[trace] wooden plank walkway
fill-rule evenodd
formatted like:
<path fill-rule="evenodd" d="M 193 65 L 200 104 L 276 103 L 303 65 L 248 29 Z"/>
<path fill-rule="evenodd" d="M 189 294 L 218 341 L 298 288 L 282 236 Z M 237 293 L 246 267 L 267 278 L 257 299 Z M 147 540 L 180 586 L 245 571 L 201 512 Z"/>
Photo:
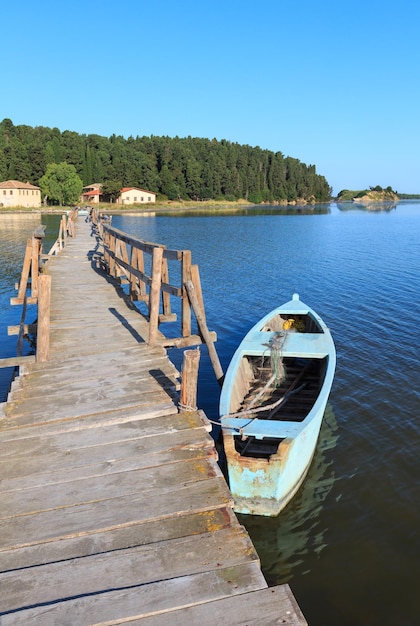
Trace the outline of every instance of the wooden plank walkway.
<path fill-rule="evenodd" d="M 122 296 L 121 291 L 95 266 L 96 244 L 89 225 L 78 218 L 77 235 L 60 255 L 47 262 L 52 279 L 51 360 L 23 366 L 0 413 L 0 626 L 38 625 L 137 624 L 144 626 L 199 624 L 307 624 L 287 585 L 268 588 L 250 538 L 233 513 L 231 496 L 219 467 L 208 421 L 202 412 L 177 413 L 178 374 L 163 348 L 147 346 L 148 323 Z"/>

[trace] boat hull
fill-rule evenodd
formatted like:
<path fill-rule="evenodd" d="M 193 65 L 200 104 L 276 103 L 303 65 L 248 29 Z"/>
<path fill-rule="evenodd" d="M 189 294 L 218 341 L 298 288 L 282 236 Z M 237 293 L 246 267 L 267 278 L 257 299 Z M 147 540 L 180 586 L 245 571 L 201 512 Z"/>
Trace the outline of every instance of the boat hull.
<path fill-rule="evenodd" d="M 315 451 L 325 407 L 323 404 L 305 429 L 295 437 L 287 437 L 280 442 L 277 453 L 272 455 L 268 459 L 260 458 L 244 457 L 236 451 L 233 431 L 229 429 L 223 429 L 223 437 L 226 457 L 230 490 L 234 498 L 234 510 L 238 513 L 267 516 L 277 516 L 296 494 L 305 478 L 310 466 Z"/>
<path fill-rule="evenodd" d="M 295 295 L 293 300 L 272 312 L 251 329 L 239 346 L 227 371 L 220 401 L 221 421 L 229 484 L 234 500 L 234 510 L 239 513 L 270 516 L 277 516 L 298 491 L 309 469 L 315 450 L 334 375 L 335 365 L 335 348 L 329 331 L 322 320 Z M 241 412 L 240 405 L 251 384 L 250 363 L 267 352 L 267 345 L 278 331 L 270 329 L 279 314 L 281 323 L 287 316 L 300 314 L 304 318 L 309 315 L 308 331 L 286 335 L 282 348 L 282 355 L 290 368 L 295 361 L 302 361 L 302 369 L 297 371 L 292 387 L 304 381 L 302 394 L 307 394 L 299 400 L 299 407 L 303 402 L 309 406 L 306 412 L 299 414 L 294 410 L 292 401 L 279 401 L 286 406 L 280 409 L 274 419 L 271 414 L 262 419 L 250 412 Z M 305 373 L 309 366 L 317 373 L 318 378 L 313 374 L 305 379 Z M 319 387 L 310 396 L 309 389 L 310 383 Z M 251 451 L 248 455 L 245 451 L 251 440 Z"/>

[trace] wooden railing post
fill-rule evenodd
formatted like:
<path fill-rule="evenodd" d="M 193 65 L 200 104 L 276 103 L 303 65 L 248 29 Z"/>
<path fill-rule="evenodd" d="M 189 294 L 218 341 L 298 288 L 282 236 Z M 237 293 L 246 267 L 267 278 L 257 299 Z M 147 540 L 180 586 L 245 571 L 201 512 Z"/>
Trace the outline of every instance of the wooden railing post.
<path fill-rule="evenodd" d="M 63 215 L 60 222 L 60 231 L 59 238 L 60 242 L 59 249 L 61 250 L 65 247 L 67 238 L 67 226 L 66 215 Z"/>
<path fill-rule="evenodd" d="M 37 284 L 38 282 L 38 276 L 40 269 L 40 265 L 42 252 L 43 240 L 45 236 L 45 225 L 40 224 L 35 230 L 33 234 L 32 243 L 32 253 L 31 276 L 31 295 L 33 298 L 37 298 L 37 294 L 38 288 Z"/>
<path fill-rule="evenodd" d="M 23 301 L 26 293 L 27 288 L 28 280 L 30 273 L 32 254 L 32 242 L 33 238 L 27 240 L 23 266 L 20 280 L 19 282 L 18 299 Z"/>
<path fill-rule="evenodd" d="M 187 291 L 186 292 L 185 285 L 187 281 L 191 280 L 191 251 L 185 249 L 182 254 L 182 285 L 183 291 L 181 307 L 181 324 L 182 328 L 181 332 L 183 337 L 187 337 L 191 335 L 191 309 Z"/>
<path fill-rule="evenodd" d="M 109 234 L 108 244 L 111 255 L 109 255 L 108 262 L 109 273 L 113 278 L 115 275 L 115 269 L 116 265 L 115 261 L 116 245 L 117 240 L 115 235 L 110 233 Z"/>
<path fill-rule="evenodd" d="M 152 280 L 150 288 L 149 301 L 149 345 L 154 345 L 156 341 L 158 333 L 160 299 L 162 268 L 163 250 L 160 246 L 153 249 L 152 262 Z"/>
<path fill-rule="evenodd" d="M 223 371 L 214 344 L 207 326 L 204 312 L 201 308 L 201 306 L 195 290 L 193 282 L 191 280 L 186 282 L 185 286 L 193 309 L 196 317 L 200 332 L 207 346 L 211 363 L 212 363 L 213 369 L 220 386 L 222 386 L 224 377 Z"/>
<path fill-rule="evenodd" d="M 32 248 L 31 271 L 31 297 L 37 298 L 38 294 L 38 284 L 39 264 L 39 260 L 42 247 L 42 240 L 38 238 L 34 235 L 32 238 Z"/>
<path fill-rule="evenodd" d="M 51 291 L 51 276 L 45 274 L 41 274 L 38 279 L 38 313 L 37 336 L 37 345 L 36 358 L 37 362 L 44 362 L 49 360 L 50 350 L 50 313 Z"/>
<path fill-rule="evenodd" d="M 78 213 L 73 209 L 72 209 L 69 216 L 68 215 L 67 226 L 68 235 L 71 237 L 75 237 L 76 233 L 76 229 L 75 220 L 77 219 Z"/>
<path fill-rule="evenodd" d="M 164 316 L 171 316 L 171 307 L 170 294 L 166 292 L 162 292 L 162 307 Z M 163 258 L 162 265 L 162 282 L 169 284 L 169 277 L 168 262 L 166 258 Z"/>
<path fill-rule="evenodd" d="M 180 400 L 180 412 L 191 412 L 197 410 L 197 387 L 200 353 L 198 346 L 195 350 L 185 350 L 183 357 L 182 374 Z"/>

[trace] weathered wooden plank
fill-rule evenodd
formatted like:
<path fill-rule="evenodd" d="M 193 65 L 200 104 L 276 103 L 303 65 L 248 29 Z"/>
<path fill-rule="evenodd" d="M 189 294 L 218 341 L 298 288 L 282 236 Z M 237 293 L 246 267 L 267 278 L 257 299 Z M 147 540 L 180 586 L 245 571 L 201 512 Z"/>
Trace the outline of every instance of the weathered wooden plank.
<path fill-rule="evenodd" d="M 13 305 L 23 305 L 25 300 L 22 298 L 15 297 L 11 297 L 10 300 L 10 304 Z M 32 297 L 32 296 L 26 298 L 26 303 L 29 304 L 37 304 L 38 301 L 37 297 Z"/>
<path fill-rule="evenodd" d="M 125 326 L 117 322 L 113 326 L 105 325 L 103 328 L 100 323 L 90 326 L 86 326 L 82 324 L 76 328 L 69 327 L 57 329 L 53 327 L 51 331 L 51 335 L 52 339 L 56 339 L 57 343 L 61 345 L 64 342 L 69 342 L 74 340 L 85 341 L 95 343 L 98 339 L 117 343 L 122 340 L 127 340 L 128 343 L 132 343 L 136 338 L 139 343 L 144 343 L 144 338 L 131 326 Z M 95 347 L 100 348 L 100 346 Z"/>
<path fill-rule="evenodd" d="M 7 332 L 8 336 L 19 335 L 21 329 L 20 325 L 15 325 L 11 326 L 7 326 Z M 37 330 L 37 324 L 35 323 L 33 324 L 24 324 L 23 327 L 23 331 L 24 333 L 35 334 Z"/>
<path fill-rule="evenodd" d="M 123 441 L 127 438 L 134 438 L 174 432 L 188 428 L 192 429 L 204 427 L 207 432 L 211 432 L 211 426 L 203 411 L 181 414 L 173 411 L 167 412 L 158 412 L 147 416 L 139 414 L 134 408 L 134 411 L 125 410 L 93 415 L 58 423 L 26 426 L 0 431 L 0 443 L 2 451 L 6 454 L 9 443 L 28 439 L 41 438 L 48 445 L 56 435 L 60 435 L 62 449 L 95 445 L 100 441 L 105 444 L 114 441 Z M 57 448 L 57 443 L 53 444 Z"/>
<path fill-rule="evenodd" d="M 163 580 L 132 588 L 106 592 L 93 596 L 85 596 L 58 603 L 31 608 L 2 616 L 2 626 L 53 626 L 69 624 L 83 624 L 98 625 L 124 623 L 132 623 L 130 618 L 161 612 L 165 613 L 175 607 L 189 606 L 199 603 L 207 603 L 227 597 L 239 595 L 260 589 L 264 585 L 258 563 L 252 562 L 182 577 L 171 580 Z M 165 626 L 172 623 L 169 618 Z M 223 619 L 219 624 L 226 624 Z"/>
<path fill-rule="evenodd" d="M 200 626 L 213 626 L 219 623 L 225 626 L 277 626 L 282 623 L 288 626 L 307 626 L 307 622 L 296 602 L 288 585 L 281 585 L 218 600 L 175 611 L 165 612 L 129 621 L 130 626 L 184 626 L 186 624 L 200 624 Z M 104 625 L 123 623 L 123 620 L 115 620 L 111 622 L 103 622 Z"/>
<path fill-rule="evenodd" d="M 107 411 L 126 408 L 150 406 L 166 403 L 171 405 L 175 412 L 177 397 L 175 390 L 164 389 L 151 377 L 147 382 L 147 388 L 137 388 L 128 382 L 120 387 L 114 387 L 102 386 L 85 393 L 81 396 L 63 394 L 59 403 L 49 406 L 47 401 L 43 403 L 42 398 L 26 398 L 22 400 L 8 402 L 7 415 L 13 416 L 14 425 L 22 424 L 39 423 L 77 417 Z"/>
<path fill-rule="evenodd" d="M 81 338 L 72 340 L 71 342 L 65 342 L 63 339 L 58 346 L 53 337 L 53 348 L 51 352 L 51 361 L 55 360 L 58 361 L 63 358 L 64 350 L 65 350 L 66 357 L 87 357 L 96 354 L 99 359 L 106 359 L 109 353 L 124 347 L 130 347 L 129 340 L 110 341 L 104 336 L 101 341 L 99 337 L 97 347 L 95 347 L 94 343 L 89 343 Z M 80 349 L 77 351 L 77 344 L 80 340 Z"/>
<path fill-rule="evenodd" d="M 48 377 L 44 376 L 38 380 L 38 376 L 30 376 L 25 380 L 12 386 L 8 398 L 8 402 L 14 402 L 30 394 L 31 399 L 41 398 L 44 403 L 46 399 L 53 400 L 53 396 L 60 396 L 73 394 L 80 395 L 92 392 L 93 389 L 106 387 L 108 391 L 115 387 L 121 388 L 123 384 L 136 385 L 147 385 L 149 380 L 154 381 L 164 389 L 169 388 L 178 388 L 177 371 L 173 368 L 166 367 L 165 371 L 157 366 L 151 371 L 150 366 L 138 368 L 135 363 L 130 367 L 125 367 L 124 362 L 120 364 L 107 367 L 105 363 L 96 374 L 95 378 L 81 374 L 79 380 L 65 380 L 65 375 L 57 379 L 53 373 Z"/>
<path fill-rule="evenodd" d="M 0 571 L 16 570 L 27 567 L 66 560 L 96 554 L 105 553 L 132 547 L 149 545 L 163 541 L 202 534 L 207 532 L 211 533 L 228 528 L 239 527 L 239 522 L 230 508 L 215 508 L 189 514 L 171 516 L 154 520 L 133 521 L 129 524 L 113 526 L 103 531 L 99 530 L 63 538 L 4 550 L 0 552 Z"/>
<path fill-rule="evenodd" d="M 138 366 L 134 360 L 125 369 L 124 362 L 113 361 L 108 368 L 105 362 L 99 366 L 96 374 L 88 370 L 81 370 L 78 377 L 74 372 L 66 379 L 65 370 L 44 370 L 43 372 L 35 371 L 19 378 L 13 386 L 12 392 L 22 389 L 36 396 L 41 388 L 48 395 L 50 387 L 60 389 L 65 393 L 67 389 L 70 394 L 74 390 L 87 388 L 91 390 L 96 387 L 111 388 L 117 384 L 123 384 L 127 380 L 135 383 L 137 377 L 145 382 L 149 379 L 154 384 L 159 376 L 160 380 L 165 377 L 172 382 L 177 381 L 179 375 L 176 369 L 163 361 L 157 360 L 155 364 L 152 359 L 149 363 L 138 362 Z"/>
<path fill-rule="evenodd" d="M 43 429 L 47 432 L 64 432 L 70 430 L 97 427 L 102 424 L 126 421 L 131 421 L 134 419 L 150 419 L 156 416 L 173 414 L 175 409 L 173 402 L 162 402 L 152 397 L 144 400 L 143 404 L 135 404 L 115 409 L 109 409 L 104 412 L 99 405 L 97 408 L 100 412 L 86 415 L 69 415 L 50 420 L 43 419 L 44 416 L 32 416 L 29 414 L 10 418 L 8 410 L 9 406 L 6 402 L 5 415 L 0 421 L 0 431 L 7 431 L 16 430 L 30 427 L 35 428 L 37 432 Z M 6 437 L 10 435 L 7 432 Z"/>
<path fill-rule="evenodd" d="M 115 327 L 116 319 L 120 321 L 121 327 L 130 328 L 139 333 L 147 329 L 148 324 L 147 320 L 143 318 L 140 311 L 133 311 L 129 309 L 121 307 L 113 313 L 107 309 L 103 310 L 98 308 L 98 302 L 86 303 L 79 313 L 71 313 L 65 301 L 60 308 L 55 307 L 51 315 L 51 327 L 56 330 L 77 329 L 82 326 L 86 328 L 92 328 L 100 325 L 104 330 Z"/>
<path fill-rule="evenodd" d="M 0 368 L 13 367 L 20 366 L 24 364 L 34 363 L 36 358 L 34 355 L 29 355 L 27 356 L 22 356 L 12 357 L 0 358 Z"/>
<path fill-rule="evenodd" d="M 27 515 L 55 509 L 62 509 L 104 500 L 109 500 L 141 491 L 143 495 L 149 492 L 149 497 L 165 497 L 166 492 L 177 488 L 181 483 L 183 487 L 191 484 L 222 476 L 220 469 L 213 458 L 209 457 L 202 459 L 194 459 L 175 464 L 148 467 L 113 473 L 78 478 L 61 482 L 24 487 L 9 491 L 0 492 L 0 520 L 16 516 Z"/>
<path fill-rule="evenodd" d="M 134 440 L 177 433 L 179 431 L 189 431 L 193 433 L 195 429 L 208 429 L 205 415 L 201 410 L 193 413 L 172 413 L 168 415 L 159 415 L 149 419 L 139 419 L 134 416 L 129 420 L 123 419 L 108 423 L 100 421 L 96 422 L 96 416 L 86 418 L 81 422 L 85 425 L 91 421 L 91 427 L 83 429 L 79 428 L 58 430 L 52 427 L 36 426 L 0 432 L 0 460 L 9 456 L 30 455 L 36 455 L 42 451 L 46 454 L 53 452 L 66 454 L 73 450 L 81 448 L 90 454 L 90 447 Z"/>
<path fill-rule="evenodd" d="M 82 374 L 90 375 L 88 374 L 97 367 L 101 368 L 102 364 L 97 355 L 91 354 L 82 357 L 78 355 L 68 356 L 51 359 L 49 363 L 36 363 L 28 367 L 22 367 L 21 372 L 22 376 L 36 373 L 49 375 L 63 373 L 69 376 L 75 375 L 79 380 Z M 169 361 L 164 348 L 157 346 L 150 348 L 145 344 L 140 344 L 134 343 L 131 346 L 110 351 L 105 359 L 111 364 L 125 362 L 129 363 L 134 362 L 138 363 L 140 369 L 143 363 Z"/>
<path fill-rule="evenodd" d="M 109 353 L 111 351 L 120 349 L 126 346 L 130 346 L 133 340 L 129 333 L 125 334 L 117 331 L 110 336 L 106 336 L 98 334 L 93 337 L 88 337 L 83 333 L 80 335 L 76 334 L 72 337 L 60 332 L 57 336 L 55 332 L 51 332 L 51 358 L 65 355 L 68 356 L 80 356 L 94 354 L 100 355 Z"/>
<path fill-rule="evenodd" d="M 50 435 L 55 434 L 81 430 L 95 429 L 102 426 L 128 423 L 136 421 L 153 419 L 156 417 L 175 415 L 177 412 L 172 404 L 160 403 L 162 404 L 150 405 L 136 406 L 91 414 L 79 417 L 77 416 L 51 422 L 33 423 L 20 423 L 6 415 L 0 420 L 0 440 L 3 442 L 16 439 L 18 437 L 29 437 L 46 434 Z"/>
<path fill-rule="evenodd" d="M 111 590 L 123 589 L 135 585 L 143 585 L 153 582 L 227 568 L 250 562 L 259 562 L 258 556 L 245 530 L 241 527 L 224 529 L 219 531 L 186 537 L 94 555 L 68 561 L 48 564 L 37 567 L 6 572 L 0 575 L 0 605 L 4 612 L 69 598 Z"/>
<path fill-rule="evenodd" d="M 183 431 L 167 436 L 155 436 L 146 440 L 138 439 L 82 449 L 68 450 L 63 453 L 46 451 L 42 455 L 42 444 L 35 457 L 23 451 L 0 458 L 0 493 L 18 489 L 25 489 L 40 485 L 46 485 L 95 476 L 125 472 L 203 458 L 211 457 L 217 459 L 217 453 L 212 439 L 203 431 L 201 436 L 195 431 Z"/>
<path fill-rule="evenodd" d="M 100 357 L 94 354 L 85 355 L 85 357 L 80 356 L 57 359 L 51 359 L 49 366 L 45 367 L 37 363 L 20 369 L 21 377 L 29 375 L 33 377 L 45 378 L 47 383 L 55 379 L 79 380 L 83 378 L 91 379 L 100 378 L 105 375 L 111 378 L 115 370 L 123 368 L 131 372 L 149 370 L 154 366 L 163 370 L 177 372 L 175 366 L 170 362 L 166 354 L 149 351 L 143 347 L 136 348 L 130 347 L 124 350 L 120 349 L 101 353 Z"/>
<path fill-rule="evenodd" d="M 86 295 L 83 293 L 83 307 L 76 309 L 71 309 L 70 304 L 65 297 L 57 302 L 53 300 L 51 315 L 51 320 L 56 328 L 70 329 L 93 328 L 99 324 L 105 330 L 111 326 L 119 326 L 122 328 L 132 328 L 138 330 L 147 329 L 148 324 L 147 320 L 139 308 L 129 307 L 124 300 L 114 301 L 109 303 L 115 306 L 102 307 L 98 307 L 98 303 L 105 294 L 96 291 L 94 286 L 87 285 L 86 290 Z M 93 292 L 94 297 L 90 297 Z"/>
<path fill-rule="evenodd" d="M 139 493 L 117 497 L 112 500 L 102 500 L 65 508 L 5 519 L 0 524 L 0 550 L 8 549 L 92 533 L 100 532 L 120 526 L 127 526 L 153 520 L 160 523 L 161 519 L 230 506 L 233 507 L 233 499 L 223 478 L 217 477 L 196 483 L 190 483 L 186 486 L 180 485 L 173 489 L 165 491 L 165 498 L 161 497 L 159 492 L 152 499 L 149 491 L 143 492 L 139 486 Z"/>

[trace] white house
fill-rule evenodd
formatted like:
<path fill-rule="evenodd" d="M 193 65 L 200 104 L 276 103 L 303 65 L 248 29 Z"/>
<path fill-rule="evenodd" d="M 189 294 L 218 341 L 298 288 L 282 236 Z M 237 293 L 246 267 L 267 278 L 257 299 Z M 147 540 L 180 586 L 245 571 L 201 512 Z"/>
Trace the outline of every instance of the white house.
<path fill-rule="evenodd" d="M 39 187 L 33 185 L 28 182 L 25 183 L 17 180 L 9 180 L 0 183 L 0 209 L 3 207 L 24 207 L 41 208 L 41 191 Z"/>
<path fill-rule="evenodd" d="M 117 204 L 124 204 L 147 203 L 152 203 L 156 202 L 156 198 L 157 194 L 153 192 L 139 188 L 133 187 L 124 187 L 121 191 L 119 196 L 116 201 Z"/>
<path fill-rule="evenodd" d="M 80 200 L 82 203 L 85 202 L 92 204 L 98 203 L 102 200 L 101 195 L 102 183 L 94 183 L 84 187 Z"/>

